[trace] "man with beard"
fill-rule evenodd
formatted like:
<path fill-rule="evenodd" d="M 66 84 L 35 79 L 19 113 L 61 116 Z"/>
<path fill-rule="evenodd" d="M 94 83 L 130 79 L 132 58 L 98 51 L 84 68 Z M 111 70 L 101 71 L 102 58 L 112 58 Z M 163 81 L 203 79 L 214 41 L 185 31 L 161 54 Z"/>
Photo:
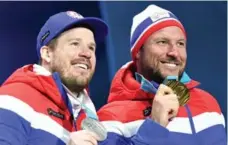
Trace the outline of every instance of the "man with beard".
<path fill-rule="evenodd" d="M 155 5 L 149 5 L 148 7 L 133 18 L 133 23 L 131 29 L 131 41 L 130 39 L 131 49 L 132 61 L 124 65 L 116 74 L 112 82 L 108 103 L 98 111 L 98 115 L 101 121 L 105 124 L 115 124 L 120 127 L 114 132 L 121 132 L 129 137 L 134 136 L 141 124 L 149 120 L 153 123 L 146 133 L 151 135 L 150 140 L 141 141 L 153 145 L 226 145 L 225 121 L 219 106 L 215 98 L 207 92 L 196 87 L 200 84 L 192 79 L 184 72 L 187 58 L 186 47 L 187 39 L 185 29 L 181 23 L 173 13 Z M 190 98 L 185 105 L 179 104 L 178 97 L 171 88 L 165 85 L 166 78 L 173 78 L 173 77 L 186 86 L 190 94 Z M 127 126 L 123 130 L 122 126 Z"/>
<path fill-rule="evenodd" d="M 99 140 L 99 145 L 142 145 L 140 139 L 149 138 L 149 135 L 142 137 L 146 127 L 150 126 L 150 122 L 142 124 L 142 131 L 136 136 L 131 138 L 127 138 L 116 133 L 112 132 L 104 134 L 105 130 L 101 125 L 97 127 L 99 123 L 94 105 L 88 95 L 86 89 L 92 77 L 95 70 L 96 60 L 95 52 L 97 42 L 104 40 L 108 30 L 107 26 L 101 19 L 90 17 L 84 17 L 77 13 L 72 11 L 61 12 L 50 17 L 41 29 L 37 38 L 37 53 L 40 60 L 40 64 L 30 64 L 16 70 L 3 84 L 0 89 L 0 145 L 62 145 L 66 144 L 71 145 L 97 145 Z M 84 126 L 83 130 L 79 130 L 80 124 L 77 118 L 82 115 L 87 115 L 87 122 L 90 126 Z M 88 118 L 96 122 L 95 127 L 91 126 L 92 122 L 88 122 Z M 114 130 L 116 126 L 108 125 L 107 128 Z M 103 134 L 102 139 L 100 134 Z"/>

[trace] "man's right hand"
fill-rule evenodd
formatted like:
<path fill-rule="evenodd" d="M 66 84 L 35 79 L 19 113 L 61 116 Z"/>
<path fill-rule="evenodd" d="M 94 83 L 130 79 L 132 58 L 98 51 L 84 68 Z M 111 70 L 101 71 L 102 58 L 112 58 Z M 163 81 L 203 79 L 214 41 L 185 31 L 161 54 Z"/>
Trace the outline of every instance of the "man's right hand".
<path fill-rule="evenodd" d="M 99 144 L 97 142 L 99 139 L 97 135 L 92 132 L 85 130 L 79 130 L 81 131 L 72 132 L 70 135 L 70 139 L 67 145 L 95 145 Z"/>
<path fill-rule="evenodd" d="M 162 126 L 165 127 L 168 125 L 170 119 L 174 118 L 177 115 L 179 107 L 179 104 L 177 95 L 173 93 L 173 90 L 169 87 L 163 84 L 162 83 L 159 87 L 157 92 L 153 101 L 152 108 L 151 116 L 154 121 L 158 123 Z"/>

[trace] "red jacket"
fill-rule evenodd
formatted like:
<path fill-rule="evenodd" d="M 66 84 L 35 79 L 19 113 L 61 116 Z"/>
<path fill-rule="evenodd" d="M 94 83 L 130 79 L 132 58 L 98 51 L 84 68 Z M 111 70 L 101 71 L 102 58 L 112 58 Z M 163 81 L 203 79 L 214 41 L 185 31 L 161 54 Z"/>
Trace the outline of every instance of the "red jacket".
<path fill-rule="evenodd" d="M 0 89 L 0 102 L 4 102 L 4 104 L 0 104 L 0 137 L 1 139 L 0 144 L 4 144 L 6 142 L 13 145 L 32 144 L 34 145 L 41 144 L 45 145 L 50 144 L 55 144 L 57 141 L 61 144 L 66 144 L 68 136 L 70 132 L 75 130 L 74 128 L 71 114 L 66 104 L 64 103 L 63 98 L 56 82 L 60 82 L 60 79 L 54 75 L 46 76 L 42 75 L 38 75 L 33 72 L 33 65 L 28 65 L 16 70 L 3 84 Z M 13 130 L 9 129 L 13 127 Z"/>
<path fill-rule="evenodd" d="M 101 108 L 98 112 L 99 119 L 102 121 L 118 121 L 124 123 L 128 123 L 146 119 L 150 114 L 150 110 L 147 108 L 150 108 L 155 94 L 147 93 L 140 89 L 140 84 L 133 76 L 136 70 L 133 63 L 129 62 L 120 69 L 116 74 L 112 82 L 107 104 Z M 194 80 L 190 80 L 186 85 L 190 92 L 190 99 L 185 107 L 180 107 L 176 118 L 168 124 L 167 129 L 174 132 L 180 133 L 200 133 L 205 130 L 219 124 L 223 126 L 222 132 L 225 132 L 224 126 L 225 124 L 224 119 L 219 106 L 217 102 L 214 97 L 207 92 L 201 89 L 195 88 L 200 84 Z M 208 133 L 204 133 L 203 135 L 208 137 Z M 218 138 L 214 138 L 214 142 Z M 219 120 L 214 119 L 219 117 Z M 203 121 L 206 124 L 202 125 Z M 209 139 L 207 137 L 203 139 Z M 208 143 L 204 145 L 209 145 Z"/>

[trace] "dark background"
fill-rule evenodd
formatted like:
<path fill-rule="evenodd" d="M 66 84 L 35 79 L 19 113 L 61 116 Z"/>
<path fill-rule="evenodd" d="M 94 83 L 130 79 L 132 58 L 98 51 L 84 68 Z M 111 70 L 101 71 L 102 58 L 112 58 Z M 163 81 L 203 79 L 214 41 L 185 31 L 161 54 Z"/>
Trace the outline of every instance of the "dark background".
<path fill-rule="evenodd" d="M 227 5 L 225 1 L 211 2 L 213 1 L 203 2 L 185 2 L 181 1 L 175 2 L 167 2 L 163 1 L 157 2 L 106 2 L 105 1 L 99 2 L 94 1 L 90 2 L 86 1 L 82 2 L 46 2 L 42 1 L 38 2 L 25 2 L 0 2 L 0 43 L 1 51 L 0 64 L 1 68 L 0 79 L 0 84 L 17 68 L 30 63 L 36 63 L 38 58 L 35 51 L 36 45 L 36 38 L 41 27 L 50 16 L 61 11 L 73 10 L 78 12 L 85 16 L 94 16 L 103 18 L 107 22 L 110 27 L 110 32 L 106 42 L 98 45 L 97 54 L 97 65 L 95 75 L 90 85 L 90 90 L 91 96 L 98 110 L 105 103 L 107 99 L 110 83 L 116 71 L 124 64 L 130 60 L 130 49 L 129 45 L 130 35 L 130 30 L 133 16 L 143 10 L 150 4 L 155 4 L 171 11 L 181 20 L 187 32 L 188 44 L 187 48 L 188 54 L 188 61 L 186 70 L 190 77 L 201 82 L 201 87 L 209 92 L 216 97 L 226 118 L 227 110 Z"/>

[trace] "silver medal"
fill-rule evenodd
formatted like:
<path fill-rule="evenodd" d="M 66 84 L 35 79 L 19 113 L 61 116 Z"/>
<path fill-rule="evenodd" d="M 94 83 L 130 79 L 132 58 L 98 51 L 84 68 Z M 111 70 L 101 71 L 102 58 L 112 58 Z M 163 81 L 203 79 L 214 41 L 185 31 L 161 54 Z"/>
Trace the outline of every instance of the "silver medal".
<path fill-rule="evenodd" d="M 102 141 L 106 139 L 107 137 L 107 131 L 105 127 L 97 120 L 87 117 L 88 118 L 85 118 L 82 122 L 81 126 L 83 130 L 87 130 L 93 132 L 97 135 L 98 135 L 98 136 L 100 140 L 98 141 Z"/>

